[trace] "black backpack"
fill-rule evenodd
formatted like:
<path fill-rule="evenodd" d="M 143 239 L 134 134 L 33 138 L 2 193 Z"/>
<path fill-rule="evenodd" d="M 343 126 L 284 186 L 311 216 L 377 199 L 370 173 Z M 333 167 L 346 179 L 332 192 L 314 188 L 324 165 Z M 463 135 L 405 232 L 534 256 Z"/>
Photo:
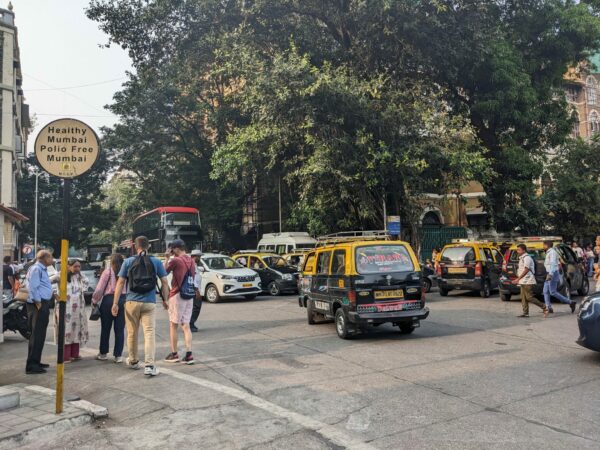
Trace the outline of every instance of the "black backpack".
<path fill-rule="evenodd" d="M 128 283 L 130 291 L 140 294 L 144 294 L 153 291 L 156 285 L 156 273 L 152 259 L 144 253 L 137 256 L 131 265 L 128 271 Z"/>

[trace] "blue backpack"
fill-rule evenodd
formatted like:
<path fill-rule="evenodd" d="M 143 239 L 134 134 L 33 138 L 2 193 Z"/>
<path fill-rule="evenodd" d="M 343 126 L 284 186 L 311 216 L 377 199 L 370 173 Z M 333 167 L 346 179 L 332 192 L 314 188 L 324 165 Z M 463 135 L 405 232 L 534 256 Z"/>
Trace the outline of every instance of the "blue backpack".
<path fill-rule="evenodd" d="M 195 298 L 196 294 L 196 289 L 194 275 L 192 272 L 193 262 L 192 260 L 192 265 L 188 269 L 183 279 L 180 287 L 179 292 L 180 297 L 184 300 L 189 300 Z"/>

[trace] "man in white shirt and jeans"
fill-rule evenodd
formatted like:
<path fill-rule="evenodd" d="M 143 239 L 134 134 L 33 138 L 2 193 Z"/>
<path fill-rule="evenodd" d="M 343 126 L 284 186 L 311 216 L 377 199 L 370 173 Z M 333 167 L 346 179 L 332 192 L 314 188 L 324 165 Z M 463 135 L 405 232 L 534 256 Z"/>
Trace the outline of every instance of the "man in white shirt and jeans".
<path fill-rule="evenodd" d="M 548 308 L 534 296 L 534 286 L 536 285 L 535 272 L 535 264 L 533 259 L 527 252 L 527 248 L 525 244 L 518 244 L 516 251 L 519 257 L 518 272 L 518 277 L 513 282 L 513 284 L 519 285 L 520 289 L 523 312 L 519 317 L 525 318 L 529 317 L 529 303 L 531 302 L 542 309 L 545 317 L 548 315 Z"/>
<path fill-rule="evenodd" d="M 546 252 L 546 256 L 544 264 L 547 272 L 547 276 L 544 285 L 543 293 L 546 306 L 551 313 L 552 309 L 551 297 L 554 297 L 562 303 L 571 305 L 570 306 L 572 314 L 575 312 L 576 302 L 564 296 L 558 292 L 558 286 L 560 282 L 560 259 L 557 251 L 552 241 L 544 241 L 543 245 Z"/>

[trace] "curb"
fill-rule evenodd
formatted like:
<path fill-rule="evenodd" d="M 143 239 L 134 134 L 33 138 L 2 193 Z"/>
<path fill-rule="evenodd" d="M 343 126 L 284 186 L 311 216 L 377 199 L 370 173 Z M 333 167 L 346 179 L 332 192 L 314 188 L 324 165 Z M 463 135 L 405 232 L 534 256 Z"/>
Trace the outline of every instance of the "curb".
<path fill-rule="evenodd" d="M 89 414 L 95 419 L 104 418 L 108 417 L 108 412 L 107 408 L 94 404 L 84 400 L 77 400 L 75 401 L 70 401 L 69 404 Z M 55 390 L 48 388 L 40 386 L 34 385 L 27 385 L 23 389 L 36 393 L 48 395 L 54 397 L 55 395 Z"/>

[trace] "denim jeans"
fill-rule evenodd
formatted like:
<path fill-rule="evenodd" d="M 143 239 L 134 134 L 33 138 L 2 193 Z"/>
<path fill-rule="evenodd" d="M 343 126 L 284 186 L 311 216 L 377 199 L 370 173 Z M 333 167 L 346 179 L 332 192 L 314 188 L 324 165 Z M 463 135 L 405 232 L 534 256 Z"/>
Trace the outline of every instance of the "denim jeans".
<path fill-rule="evenodd" d="M 592 257 L 588 258 L 588 277 L 592 277 L 594 273 L 594 266 L 593 268 L 594 263 L 594 259 L 595 258 Z"/>
<path fill-rule="evenodd" d="M 116 318 L 113 316 L 111 311 L 114 297 L 113 295 L 107 295 L 103 297 L 100 306 L 101 331 L 99 353 L 103 354 L 107 354 L 109 351 L 111 328 L 114 328 L 114 332 L 115 338 L 113 355 L 116 357 L 122 356 L 124 344 L 125 326 L 125 313 L 124 309 L 125 295 L 122 295 L 119 302 L 119 312 Z"/>
<path fill-rule="evenodd" d="M 544 286 L 543 290 L 544 298 L 545 303 L 548 308 L 552 308 L 551 297 L 553 297 L 560 301 L 561 303 L 570 304 L 571 300 L 559 293 L 557 290 L 558 285 L 560 281 L 560 275 L 558 271 L 555 271 L 551 279 L 544 282 Z"/>

